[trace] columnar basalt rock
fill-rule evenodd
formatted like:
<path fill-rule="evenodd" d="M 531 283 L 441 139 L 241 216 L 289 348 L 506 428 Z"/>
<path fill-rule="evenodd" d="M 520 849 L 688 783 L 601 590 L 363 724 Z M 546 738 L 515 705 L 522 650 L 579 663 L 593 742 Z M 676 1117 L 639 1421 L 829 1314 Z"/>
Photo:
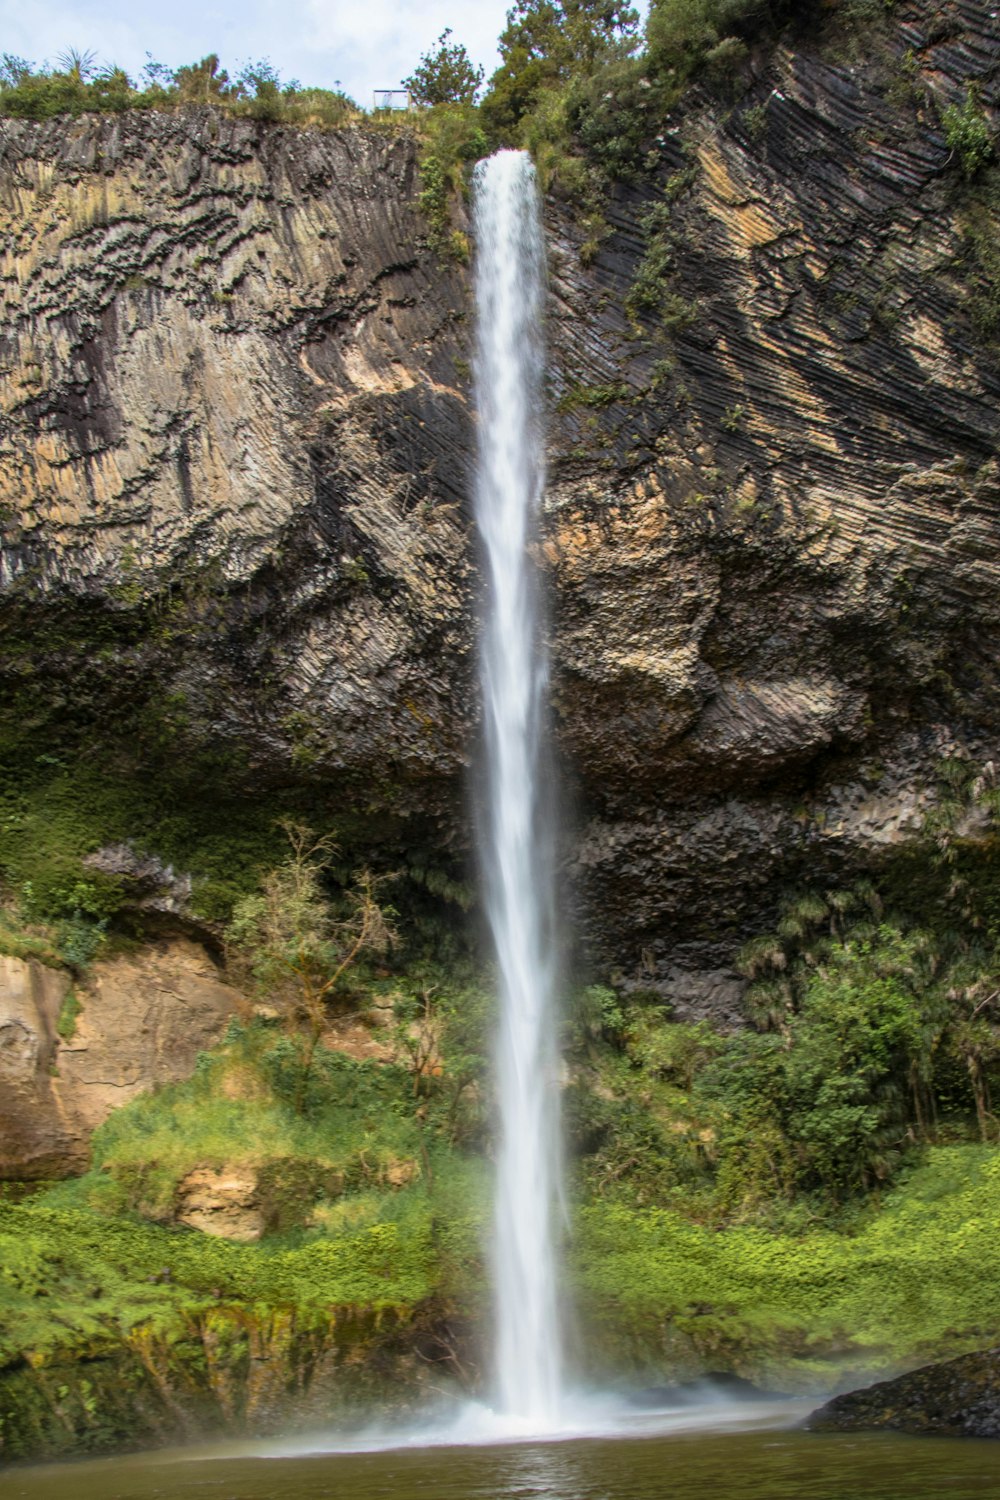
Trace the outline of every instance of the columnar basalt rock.
<path fill-rule="evenodd" d="M 555 727 L 573 790 L 569 861 L 580 929 L 599 965 L 675 998 L 680 1014 L 735 1004 L 730 964 L 739 942 L 771 921 L 782 886 L 876 868 L 918 839 L 941 757 L 997 758 L 998 362 L 972 324 L 965 233 L 971 193 L 945 141 L 940 110 L 976 83 L 984 110 L 997 109 L 995 23 L 986 4 L 902 0 L 862 49 L 819 33 L 755 58 L 753 85 L 737 103 L 691 93 L 652 144 L 643 181 L 616 186 L 596 250 L 557 191 L 550 199 L 552 425 L 542 559 L 551 583 Z M 468 811 L 463 779 L 475 718 L 470 669 L 475 560 L 466 519 L 471 432 L 465 381 L 469 308 L 465 270 L 434 260 L 419 213 L 416 143 L 362 132 L 308 134 L 197 112 L 2 126 L 0 190 L 7 306 L 2 336 L 0 616 L 25 644 L 9 679 L 72 699 L 75 664 L 45 632 L 68 611 L 143 627 L 105 647 L 108 713 L 138 678 L 182 697 L 190 736 L 242 748 L 260 784 L 318 776 L 378 830 L 419 815 L 424 839 L 461 851 Z M 629 298 L 652 235 L 664 251 L 664 284 L 644 306 Z"/>
<path fill-rule="evenodd" d="M 783 885 L 875 867 L 919 835 L 940 759 L 957 754 L 986 763 L 997 751 L 998 355 L 974 331 L 967 280 L 971 197 L 941 128 L 941 111 L 974 84 L 984 110 L 998 106 L 995 22 L 987 6 L 906 4 L 852 52 L 842 34 L 758 58 L 752 87 L 735 108 L 690 98 L 657 138 L 647 185 L 615 192 L 606 237 L 581 260 L 582 231 L 552 205 L 557 357 L 548 550 L 555 592 L 556 696 L 561 732 L 584 814 L 574 858 L 584 920 L 600 954 L 629 971 L 642 953 L 646 978 L 691 1011 L 671 974 L 727 962 L 736 943 L 768 921 Z M 653 241 L 662 253 L 664 303 L 649 315 L 628 302 L 640 254 Z"/>
<path fill-rule="evenodd" d="M 260 757 L 314 759 L 333 770 L 385 768 L 387 778 L 443 781 L 461 765 L 467 716 L 452 694 L 469 648 L 464 505 L 468 427 L 466 396 L 455 363 L 466 341 L 461 283 L 420 250 L 414 143 L 351 131 L 328 135 L 276 130 L 195 111 L 32 124 L 4 121 L 0 149 L 0 218 L 6 243 L 0 479 L 5 526 L 0 572 L 7 604 L 39 613 L 89 606 L 122 618 L 151 606 L 163 625 L 159 668 L 183 695 L 204 730 L 250 745 Z M 201 598 L 184 631 L 171 630 L 171 606 L 186 586 Z"/>

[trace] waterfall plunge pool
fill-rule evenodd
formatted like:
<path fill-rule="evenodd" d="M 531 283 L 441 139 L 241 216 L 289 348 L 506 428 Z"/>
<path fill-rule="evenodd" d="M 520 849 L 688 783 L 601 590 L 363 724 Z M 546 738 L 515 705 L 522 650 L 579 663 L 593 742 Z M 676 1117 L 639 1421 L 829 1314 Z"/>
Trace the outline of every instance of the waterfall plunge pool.
<path fill-rule="evenodd" d="M 734 1409 L 692 1409 L 685 1430 L 643 1432 L 640 1425 L 630 1440 L 600 1435 L 552 1441 L 515 1440 L 346 1452 L 314 1451 L 321 1441 L 266 1445 L 231 1444 L 11 1470 L 3 1475 L 6 1500 L 172 1500 L 400 1500 L 963 1500 L 998 1495 L 1000 1447 L 987 1441 L 906 1437 L 894 1434 L 813 1434 L 786 1426 L 793 1413 L 747 1408 L 741 1418 Z"/>

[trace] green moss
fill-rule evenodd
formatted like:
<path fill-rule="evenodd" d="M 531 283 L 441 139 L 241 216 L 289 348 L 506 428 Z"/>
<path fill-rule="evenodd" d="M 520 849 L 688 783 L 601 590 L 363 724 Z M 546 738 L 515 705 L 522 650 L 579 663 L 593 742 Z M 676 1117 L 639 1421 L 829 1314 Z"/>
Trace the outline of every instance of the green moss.
<path fill-rule="evenodd" d="M 76 1033 L 76 1023 L 82 1009 L 82 1004 L 74 989 L 70 988 L 67 992 L 62 1003 L 57 1021 L 57 1032 L 63 1042 L 70 1042 Z"/>
<path fill-rule="evenodd" d="M 567 413 L 580 409 L 599 409 L 632 399 L 632 393 L 627 384 L 619 383 L 599 385 L 578 383 L 571 386 L 559 399 L 556 409 L 561 413 Z"/>

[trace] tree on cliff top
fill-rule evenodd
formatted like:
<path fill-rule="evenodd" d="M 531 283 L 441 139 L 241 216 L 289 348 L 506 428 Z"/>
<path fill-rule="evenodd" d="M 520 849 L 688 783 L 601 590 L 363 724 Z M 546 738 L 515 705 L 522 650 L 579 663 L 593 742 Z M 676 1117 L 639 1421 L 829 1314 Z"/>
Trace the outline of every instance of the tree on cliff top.
<path fill-rule="evenodd" d="M 410 76 L 403 80 L 403 86 L 409 89 L 415 103 L 427 106 L 451 103 L 473 105 L 485 74 L 482 66 L 474 66 L 464 46 L 457 43 L 448 43 L 453 31 L 447 27 L 438 38 L 436 50 L 422 55 L 419 65 Z"/>
<path fill-rule="evenodd" d="M 507 14 L 507 24 L 498 41 L 502 64 L 492 77 L 482 107 L 487 127 L 500 139 L 514 139 L 519 121 L 533 110 L 544 91 L 564 85 L 574 77 L 587 77 L 605 63 L 627 56 L 634 50 L 638 37 L 638 12 L 625 0 L 519 0 Z"/>
<path fill-rule="evenodd" d="M 220 69 L 218 56 L 212 53 L 197 63 L 183 66 L 176 70 L 173 77 L 180 101 L 187 103 L 208 103 L 217 102 L 234 94 L 227 70 Z"/>

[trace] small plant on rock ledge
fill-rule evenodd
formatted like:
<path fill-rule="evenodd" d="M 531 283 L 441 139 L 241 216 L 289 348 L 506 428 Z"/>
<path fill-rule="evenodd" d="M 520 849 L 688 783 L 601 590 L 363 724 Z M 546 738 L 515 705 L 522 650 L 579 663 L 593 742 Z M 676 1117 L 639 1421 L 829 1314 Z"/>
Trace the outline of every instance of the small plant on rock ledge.
<path fill-rule="evenodd" d="M 965 177 L 972 178 L 994 157 L 994 142 L 989 126 L 973 86 L 969 85 L 963 105 L 948 105 L 941 114 L 946 141 L 951 153 L 959 155 Z"/>

